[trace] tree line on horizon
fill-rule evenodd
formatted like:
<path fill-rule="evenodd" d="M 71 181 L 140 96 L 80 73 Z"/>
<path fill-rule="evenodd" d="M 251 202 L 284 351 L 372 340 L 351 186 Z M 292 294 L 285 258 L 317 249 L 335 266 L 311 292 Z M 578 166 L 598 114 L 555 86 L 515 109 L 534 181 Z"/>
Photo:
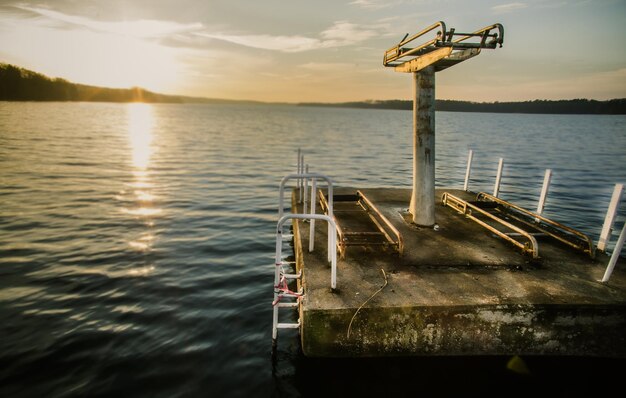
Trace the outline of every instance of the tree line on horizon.
<path fill-rule="evenodd" d="M 439 111 L 464 112 L 507 113 L 559 114 L 626 114 L 626 98 L 603 101 L 584 99 L 560 100 L 538 100 L 518 102 L 476 102 L 452 100 L 435 100 L 435 109 Z M 409 100 L 369 100 L 358 102 L 330 103 L 300 103 L 301 106 L 334 107 L 348 108 L 375 109 L 413 110 L 413 101 Z"/>
<path fill-rule="evenodd" d="M 61 78 L 51 78 L 42 74 L 9 64 L 0 63 L 0 101 L 75 101 L 98 102 L 137 102 L 160 103 L 253 103 L 257 101 L 238 101 L 169 95 L 154 93 L 139 87 L 125 89 L 107 88 L 73 83 Z M 521 113 L 566 114 L 626 114 L 626 98 L 601 101 L 584 99 L 562 100 L 539 100 L 519 102 L 475 102 L 452 100 L 436 100 L 435 108 L 439 111 L 468 112 Z M 364 101 L 337 103 L 299 103 L 298 106 L 336 107 L 349 108 L 412 110 L 413 102 L 409 100 L 369 100 Z"/>
<path fill-rule="evenodd" d="M 42 74 L 8 64 L 0 64 L 0 100 L 9 101 L 83 101 L 106 102 L 164 102 L 165 98 L 161 95 L 137 87 L 125 89 L 106 88 L 72 83 L 62 78 L 50 78 Z M 172 98 L 168 98 L 169 102 L 182 102 Z"/>
<path fill-rule="evenodd" d="M 253 102 L 251 101 L 238 101 L 170 95 L 156 93 L 137 87 L 125 89 L 119 88 L 109 88 L 73 83 L 61 78 L 51 78 L 45 75 L 10 64 L 0 63 L 0 101 L 65 101 L 88 102 L 136 102 L 159 103 L 212 103 Z"/>

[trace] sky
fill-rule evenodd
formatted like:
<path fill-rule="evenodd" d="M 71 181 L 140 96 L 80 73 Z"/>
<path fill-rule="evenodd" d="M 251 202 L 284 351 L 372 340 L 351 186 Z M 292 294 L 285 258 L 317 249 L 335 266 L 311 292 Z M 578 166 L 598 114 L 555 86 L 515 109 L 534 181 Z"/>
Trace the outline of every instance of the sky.
<path fill-rule="evenodd" d="M 412 98 L 412 78 L 410 73 L 399 73 L 382 65 L 383 52 L 398 43 L 407 33 L 413 34 L 440 20 L 458 32 L 469 32 L 497 22 L 504 25 L 504 46 L 495 50 L 483 50 L 479 56 L 436 74 L 436 98 L 475 101 L 512 101 L 585 98 L 601 100 L 626 97 L 626 0 L 387 0 L 133 0 L 87 0 L 15 1 L 0 0 L 0 61 L 83 84 L 111 87 L 141 87 L 161 93 L 216 98 L 273 102 L 337 102 Z"/>

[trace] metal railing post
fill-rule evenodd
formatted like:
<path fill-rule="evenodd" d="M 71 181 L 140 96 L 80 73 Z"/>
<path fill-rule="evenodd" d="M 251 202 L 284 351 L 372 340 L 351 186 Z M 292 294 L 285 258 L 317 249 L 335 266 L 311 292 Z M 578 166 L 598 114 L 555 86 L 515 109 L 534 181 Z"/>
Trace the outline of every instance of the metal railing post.
<path fill-rule="evenodd" d="M 502 175 L 503 165 L 503 157 L 499 159 L 498 167 L 495 184 L 494 187 L 494 191 L 493 196 L 498 197 Z"/>
<path fill-rule="evenodd" d="M 547 196 L 551 179 L 552 172 L 551 169 L 546 169 L 543 182 L 542 189 L 541 191 L 537 209 L 537 214 L 541 215 L 545 207 L 545 203 Z M 536 222 L 539 222 L 539 219 L 535 219 Z"/>
<path fill-rule="evenodd" d="M 464 187 L 464 191 L 468 191 L 471 168 L 473 157 L 473 151 L 474 150 L 470 149 L 468 155 L 467 165 L 465 177 Z"/>
<path fill-rule="evenodd" d="M 316 193 L 317 189 L 316 184 L 316 180 L 317 179 L 313 178 L 311 184 L 311 212 L 310 214 L 314 215 L 316 211 Z M 312 252 L 314 249 L 315 224 L 315 219 L 311 218 L 310 221 L 309 245 L 309 252 Z"/>
<path fill-rule="evenodd" d="M 302 174 L 302 152 L 300 148 L 298 148 L 297 155 L 297 169 L 296 174 Z M 298 194 L 298 203 L 302 202 L 301 201 L 301 193 L 299 190 Z M 300 187 L 300 185 L 298 183 L 298 190 Z"/>
<path fill-rule="evenodd" d="M 625 223 L 619 236 L 618 241 L 617 241 L 609 262 L 607 268 L 601 281 L 602 282 L 607 282 L 612 274 L 614 268 L 617 261 L 620 256 L 624 243 L 626 239 L 626 223 Z"/>
<path fill-rule="evenodd" d="M 613 192 L 612 196 L 602 229 L 599 240 L 597 245 L 597 249 L 604 252 L 606 249 L 609 242 L 613 224 L 616 216 L 621 199 L 623 191 L 623 184 L 616 184 Z"/>
<path fill-rule="evenodd" d="M 309 213 L 307 211 L 307 199 L 308 183 L 308 179 L 305 178 L 304 181 L 304 185 L 303 204 L 303 213 L 305 214 Z M 305 174 L 308 174 L 309 172 L 309 166 L 310 165 L 306 164 L 305 169 Z"/>
<path fill-rule="evenodd" d="M 298 180 L 299 190 L 299 203 L 302 203 L 303 199 L 303 191 L 304 183 L 303 179 Z M 304 156 L 305 155 L 301 154 L 300 161 L 300 174 L 304 174 Z"/>

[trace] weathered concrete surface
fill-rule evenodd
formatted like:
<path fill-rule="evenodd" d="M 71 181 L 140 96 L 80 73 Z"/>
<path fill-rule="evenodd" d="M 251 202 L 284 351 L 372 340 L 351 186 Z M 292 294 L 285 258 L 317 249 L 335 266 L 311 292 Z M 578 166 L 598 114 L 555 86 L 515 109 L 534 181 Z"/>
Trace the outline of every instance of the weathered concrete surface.
<path fill-rule="evenodd" d="M 348 248 L 346 257 L 338 262 L 338 291 L 330 292 L 330 267 L 326 261 L 326 225 L 318 221 L 316 231 L 316 251 L 308 253 L 308 224 L 298 222 L 294 227 L 294 244 L 298 267 L 303 270 L 304 297 L 300 307 L 302 349 L 310 356 L 464 355 L 569 355 L 626 357 L 626 271 L 623 259 L 618 264 L 608 284 L 599 283 L 609 258 L 601 254 L 594 260 L 557 242 L 546 240 L 539 240 L 541 263 L 533 264 L 516 249 L 450 208 L 436 205 L 436 221 L 438 229 L 418 227 L 405 220 L 411 193 L 408 189 L 362 189 L 402 234 L 405 241 L 405 254 L 400 258 L 391 250 Z M 353 317 L 358 308 L 384 284 L 383 269 L 389 283 Z M 445 190 L 468 200 L 474 196 L 458 190 Z M 356 188 L 337 189 L 337 194 L 354 193 Z M 436 191 L 438 201 L 444 189 Z M 347 331 L 352 319 L 350 337 Z"/>

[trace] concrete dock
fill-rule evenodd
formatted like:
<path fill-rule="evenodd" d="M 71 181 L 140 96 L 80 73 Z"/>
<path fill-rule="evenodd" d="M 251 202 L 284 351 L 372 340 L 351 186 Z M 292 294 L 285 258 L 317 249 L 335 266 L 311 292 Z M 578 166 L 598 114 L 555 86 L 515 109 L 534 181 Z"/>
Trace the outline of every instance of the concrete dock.
<path fill-rule="evenodd" d="M 421 356 L 438 355 L 564 355 L 606 357 L 626 357 L 626 265 L 621 258 L 609 282 L 600 284 L 609 257 L 600 253 L 593 259 L 553 239 L 538 239 L 540 260 L 534 262 L 515 247 L 453 209 L 442 205 L 440 199 L 444 190 L 466 200 L 475 198 L 475 194 L 453 189 L 436 189 L 437 206 L 435 212 L 436 227 L 419 227 L 411 223 L 407 212 L 411 194 L 410 189 L 360 189 L 403 236 L 404 248 L 402 256 L 392 249 L 348 247 L 344 257 L 338 260 L 337 290 L 330 290 L 330 271 L 326 251 L 327 225 L 323 222 L 316 222 L 315 251 L 309 252 L 309 224 L 300 220 L 293 220 L 296 268 L 303 271 L 301 285 L 304 293 L 299 308 L 302 348 L 305 355 L 319 357 Z M 334 195 L 353 194 L 357 188 L 338 188 Z M 302 212 L 302 207 L 293 200 L 293 213 Z"/>

